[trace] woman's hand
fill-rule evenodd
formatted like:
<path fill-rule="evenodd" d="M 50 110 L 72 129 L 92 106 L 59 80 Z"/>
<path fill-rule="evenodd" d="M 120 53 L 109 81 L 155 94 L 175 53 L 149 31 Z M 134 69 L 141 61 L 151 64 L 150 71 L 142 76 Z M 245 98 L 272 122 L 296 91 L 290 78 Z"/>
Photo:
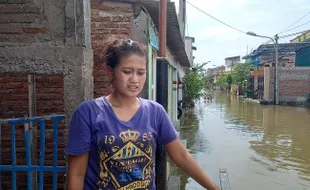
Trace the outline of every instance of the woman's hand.
<path fill-rule="evenodd" d="M 177 139 L 172 142 L 166 145 L 165 148 L 172 160 L 182 169 L 190 176 L 201 185 L 205 188 L 209 190 L 220 190 L 220 189 L 212 180 L 202 169 L 198 164 L 196 161 L 189 152 L 188 152 L 179 139 Z"/>

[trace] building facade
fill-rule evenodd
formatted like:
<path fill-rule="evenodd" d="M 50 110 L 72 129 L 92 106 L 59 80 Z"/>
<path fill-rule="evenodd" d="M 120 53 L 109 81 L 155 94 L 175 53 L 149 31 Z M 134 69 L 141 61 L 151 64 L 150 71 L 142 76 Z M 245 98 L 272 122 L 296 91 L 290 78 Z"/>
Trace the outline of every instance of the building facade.
<path fill-rule="evenodd" d="M 234 65 L 237 65 L 235 64 L 240 63 L 240 56 L 232 56 L 234 57 L 229 57 L 225 58 L 225 72 L 232 72 Z"/>

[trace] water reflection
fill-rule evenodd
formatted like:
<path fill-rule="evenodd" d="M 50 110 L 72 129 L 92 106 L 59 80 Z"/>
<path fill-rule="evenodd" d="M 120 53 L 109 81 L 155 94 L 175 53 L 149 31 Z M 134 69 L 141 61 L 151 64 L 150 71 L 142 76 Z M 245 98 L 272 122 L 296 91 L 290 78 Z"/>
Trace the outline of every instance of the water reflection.
<path fill-rule="evenodd" d="M 292 170 L 296 172 L 299 178 L 310 181 L 310 119 L 309 110 L 305 108 L 288 107 L 280 106 L 262 106 L 252 103 L 240 102 L 241 100 L 232 96 L 226 99 L 228 105 L 226 110 L 227 120 L 235 124 L 231 128 L 249 133 L 255 138 L 249 141 L 250 145 L 250 149 L 254 150 L 259 155 L 255 157 L 251 157 L 252 160 L 257 162 L 271 171 L 277 171 L 288 172 Z M 245 127 L 237 123 L 245 123 Z M 264 159 L 268 159 L 265 162 Z"/>
<path fill-rule="evenodd" d="M 228 95 L 224 93 L 216 92 L 214 98 L 213 103 L 198 102 L 195 109 L 186 111 L 185 116 L 181 121 L 181 139 L 187 139 L 187 147 L 205 170 L 216 172 L 219 167 L 225 167 L 229 169 L 231 185 L 233 189 L 269 189 L 310 189 L 310 110 L 305 108 L 288 107 L 280 106 L 263 106 L 256 103 L 244 101 L 244 99 Z M 190 179 L 179 170 L 174 168 L 172 173 L 181 175 L 182 186 L 181 189 L 201 189 L 198 185 Z M 210 174 L 216 181 L 217 174 Z"/>

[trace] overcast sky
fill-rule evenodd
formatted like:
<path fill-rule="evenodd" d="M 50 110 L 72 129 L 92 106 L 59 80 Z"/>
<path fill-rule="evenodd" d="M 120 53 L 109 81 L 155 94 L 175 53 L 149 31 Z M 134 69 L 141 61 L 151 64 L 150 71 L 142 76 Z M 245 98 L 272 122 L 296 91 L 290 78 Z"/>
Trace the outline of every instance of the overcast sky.
<path fill-rule="evenodd" d="M 213 16 L 243 31 L 252 31 L 258 34 L 272 36 L 282 31 L 310 11 L 310 0 L 186 0 Z M 249 51 L 255 49 L 262 43 L 268 41 L 268 39 L 255 38 L 236 31 L 216 21 L 187 4 L 187 13 L 188 29 L 185 34 L 194 37 L 196 41 L 194 45 L 198 48 L 194 53 L 195 57 L 195 63 L 200 63 L 211 60 L 211 63 L 205 68 L 214 67 L 211 65 L 223 65 L 226 57 L 241 55 L 241 57 L 247 54 L 247 46 Z M 310 29 L 310 22 L 308 24 L 283 34 L 288 34 Z M 298 26 L 310 21 L 310 14 L 291 27 L 292 28 Z M 286 42 L 295 37 L 291 37 L 280 40 L 280 42 Z M 171 0 L 176 3 L 177 9 L 179 0 Z"/>

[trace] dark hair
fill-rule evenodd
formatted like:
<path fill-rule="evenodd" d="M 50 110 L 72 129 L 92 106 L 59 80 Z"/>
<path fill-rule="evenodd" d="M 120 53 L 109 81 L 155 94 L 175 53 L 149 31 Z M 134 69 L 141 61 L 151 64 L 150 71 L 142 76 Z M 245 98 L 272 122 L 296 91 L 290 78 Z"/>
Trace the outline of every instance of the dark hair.
<path fill-rule="evenodd" d="M 103 53 L 104 59 L 107 65 L 113 69 L 119 64 L 121 58 L 128 56 L 132 54 L 136 54 L 144 58 L 145 54 L 144 48 L 139 42 L 128 39 L 114 39 L 106 41 L 105 46 Z"/>

